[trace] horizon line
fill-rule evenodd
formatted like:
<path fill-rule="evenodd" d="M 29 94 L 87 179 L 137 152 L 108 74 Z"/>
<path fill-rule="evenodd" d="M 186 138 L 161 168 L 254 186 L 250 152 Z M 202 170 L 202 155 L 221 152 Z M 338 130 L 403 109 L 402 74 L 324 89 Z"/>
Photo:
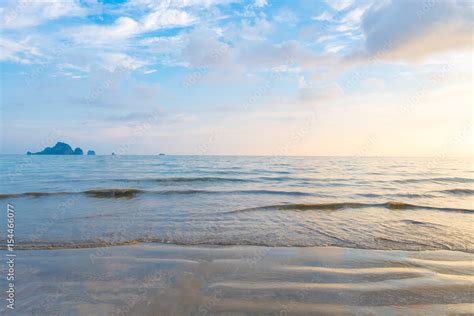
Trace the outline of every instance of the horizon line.
<path fill-rule="evenodd" d="M 47 154 L 43 155 L 32 155 L 17 153 L 0 153 L 0 156 L 72 156 L 76 157 L 85 156 L 89 157 L 94 156 L 121 156 L 125 157 L 142 156 L 157 156 L 161 157 L 172 156 L 189 156 L 216 157 L 220 156 L 233 157 L 304 157 L 339 158 L 437 158 L 441 160 L 445 159 L 460 158 L 474 158 L 474 155 L 466 156 L 446 156 L 442 157 L 436 156 L 420 156 L 398 155 L 369 155 L 371 156 L 363 155 L 290 155 L 268 154 L 163 154 L 127 154 L 104 154 L 86 155 L 88 154 L 80 155 L 51 155 Z"/>

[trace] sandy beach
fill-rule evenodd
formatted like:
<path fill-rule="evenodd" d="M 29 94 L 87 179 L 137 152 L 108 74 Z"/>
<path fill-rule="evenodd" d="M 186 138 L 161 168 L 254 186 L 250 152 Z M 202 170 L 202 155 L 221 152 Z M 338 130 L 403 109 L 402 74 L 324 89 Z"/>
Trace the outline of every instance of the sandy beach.
<path fill-rule="evenodd" d="M 26 250 L 17 252 L 17 298 L 16 315 L 330 315 L 371 315 L 375 314 L 394 315 L 421 315 L 470 314 L 473 309 L 474 256 L 468 253 L 445 251 L 423 251 L 419 252 L 366 250 L 331 247 L 276 248 L 246 246 L 226 247 L 193 247 L 151 243 L 135 245 L 103 248 L 44 250 Z"/>

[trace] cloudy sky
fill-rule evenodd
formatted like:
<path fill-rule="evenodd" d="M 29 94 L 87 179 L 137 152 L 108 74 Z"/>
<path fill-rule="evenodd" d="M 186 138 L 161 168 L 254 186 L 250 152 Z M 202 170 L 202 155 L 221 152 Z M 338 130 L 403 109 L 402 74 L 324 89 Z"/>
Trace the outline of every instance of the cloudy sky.
<path fill-rule="evenodd" d="M 346 0 L 330 1 L 302 0 L 296 1 L 244 0 L 179 0 L 79 1 L 7 0 L 0 3 L 1 131 L 1 153 L 22 153 L 39 150 L 61 140 L 86 149 L 94 148 L 98 154 L 109 154 L 113 151 L 125 154 L 203 154 L 405 156 L 468 156 L 472 154 L 472 93 L 474 8 L 470 0 L 368 1 Z"/>

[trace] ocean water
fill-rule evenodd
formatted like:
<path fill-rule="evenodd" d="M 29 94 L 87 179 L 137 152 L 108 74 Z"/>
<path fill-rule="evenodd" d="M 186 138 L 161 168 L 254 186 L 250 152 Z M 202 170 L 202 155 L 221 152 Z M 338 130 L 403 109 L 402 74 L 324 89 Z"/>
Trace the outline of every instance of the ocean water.
<path fill-rule="evenodd" d="M 474 194 L 473 161 L 469 159 L 405 158 L 303 157 L 169 156 L 6 156 L 0 156 L 0 198 L 3 205 L 10 203 L 15 206 L 17 248 L 29 249 L 80 248 L 129 244 L 140 242 L 159 242 L 183 245 L 230 245 L 295 246 L 299 247 L 324 246 L 370 249 L 424 250 L 442 249 L 474 253 Z M 6 224 L 6 215 L 0 219 L 3 228 Z"/>

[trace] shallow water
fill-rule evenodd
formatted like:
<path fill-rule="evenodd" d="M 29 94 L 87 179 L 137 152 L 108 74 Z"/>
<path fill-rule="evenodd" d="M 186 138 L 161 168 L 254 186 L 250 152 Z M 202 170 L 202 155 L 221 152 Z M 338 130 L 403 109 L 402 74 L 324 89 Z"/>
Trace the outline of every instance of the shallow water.
<path fill-rule="evenodd" d="M 443 249 L 474 252 L 473 198 L 474 194 L 473 164 L 471 159 L 401 158 L 271 157 L 189 156 L 0 156 L 0 200 L 15 204 L 17 247 L 29 249 L 42 248 L 76 248 L 115 245 L 139 242 L 163 242 L 187 245 L 207 244 L 212 245 L 316 246 L 335 246 L 355 248 L 413 250 Z M 1 217 L 0 224 L 4 228 L 6 218 Z"/>

